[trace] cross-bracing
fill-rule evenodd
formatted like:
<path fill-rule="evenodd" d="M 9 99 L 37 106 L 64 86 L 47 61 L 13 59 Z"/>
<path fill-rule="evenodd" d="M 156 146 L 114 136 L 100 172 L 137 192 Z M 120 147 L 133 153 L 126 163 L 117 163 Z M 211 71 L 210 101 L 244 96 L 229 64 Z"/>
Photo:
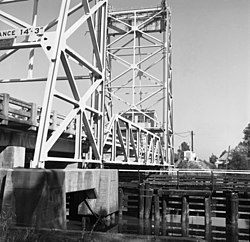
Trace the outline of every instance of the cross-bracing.
<path fill-rule="evenodd" d="M 173 163 L 173 112 L 171 46 L 171 12 L 164 0 L 157 8 L 122 11 L 113 11 L 108 6 L 108 0 L 90 1 L 85 0 L 79 1 L 62 0 L 57 2 L 58 14 L 54 13 L 54 19 L 47 23 L 47 14 L 43 4 L 49 4 L 48 0 L 20 1 L 4 0 L 0 2 L 5 9 L 0 11 L 0 20 L 5 24 L 5 28 L 0 30 L 4 36 L 0 38 L 0 63 L 11 62 L 20 51 L 27 52 L 27 62 L 21 72 L 26 68 L 27 72 L 23 78 L 19 74 L 20 70 L 15 70 L 17 77 L 0 79 L 2 84 L 18 83 L 22 85 L 27 82 L 34 83 L 45 81 L 42 110 L 36 121 L 39 125 L 32 167 L 45 167 L 46 162 L 58 162 L 79 163 L 80 168 L 91 162 L 102 166 L 106 164 L 124 164 L 166 167 Z M 57 157 L 50 155 L 50 151 L 69 126 L 73 127 L 74 132 L 68 137 L 75 142 L 75 150 L 72 157 Z M 12 6 L 33 8 L 30 23 L 21 16 L 8 12 L 8 5 Z M 54 109 L 64 114 L 64 118 L 50 129 L 51 114 Z M 89 144 L 89 149 L 83 152 L 83 144 Z M 18 62 L 18 56 L 14 61 Z M 14 35 L 5 37 L 9 34 Z"/>

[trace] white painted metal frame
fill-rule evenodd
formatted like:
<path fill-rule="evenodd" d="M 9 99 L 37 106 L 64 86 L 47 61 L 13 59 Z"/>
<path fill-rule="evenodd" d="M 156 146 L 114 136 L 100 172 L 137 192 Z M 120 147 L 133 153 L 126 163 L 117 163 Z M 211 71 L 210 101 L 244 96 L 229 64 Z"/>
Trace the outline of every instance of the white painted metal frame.
<path fill-rule="evenodd" d="M 105 78 L 105 49 L 107 1 L 97 1 L 94 7 L 90 8 L 88 0 L 83 0 L 82 3 L 85 14 L 66 31 L 65 28 L 69 11 L 70 0 L 62 1 L 60 13 L 58 20 L 57 26 L 55 46 L 57 50 L 54 57 L 51 62 L 45 95 L 42 114 L 38 133 L 37 142 L 34 158 L 36 165 L 41 166 L 43 161 L 52 160 L 48 155 L 49 151 L 69 124 L 75 119 L 76 123 L 75 158 L 66 161 L 82 161 L 82 153 L 83 125 L 90 143 L 92 154 L 91 158 L 101 163 L 102 151 L 102 146 L 103 128 L 103 97 L 104 93 L 103 90 Z M 66 41 L 86 20 L 87 22 L 93 46 L 94 57 L 94 64 L 88 62 L 82 57 L 71 49 L 67 47 Z M 51 110 L 51 106 L 54 96 L 65 101 L 74 103 L 74 107 L 57 129 L 47 140 L 49 114 Z M 70 68 L 67 56 L 71 57 L 89 69 L 92 73 L 92 85 L 82 98 L 77 89 L 73 74 Z M 69 81 L 75 100 L 71 100 L 55 91 L 54 87 L 56 79 L 56 73 L 58 70 L 58 62 L 61 61 Z M 87 115 L 86 103 L 93 95 L 98 95 L 99 101 L 99 105 L 92 107 L 91 111 L 98 116 L 98 120 L 94 127 Z M 94 20 L 96 15 L 101 26 L 95 26 Z M 97 27 L 103 33 L 97 36 L 96 31 Z M 57 158 L 52 159 L 57 161 Z"/>
<path fill-rule="evenodd" d="M 15 38 L 12 44 L 8 45 L 1 45 L 0 50 L 7 50 L 4 54 L 0 56 L 0 63 L 19 50 L 25 48 L 30 49 L 27 79 L 1 80 L 1 82 L 25 82 L 41 80 L 33 77 L 34 48 L 42 47 L 48 58 L 49 64 L 48 72 L 46 80 L 45 92 L 37 138 L 34 159 L 32 163 L 32 167 L 44 167 L 46 161 L 84 162 L 82 155 L 82 143 L 86 135 L 90 145 L 90 153 L 88 158 L 89 162 L 93 159 L 95 163 L 101 163 L 103 146 L 104 108 L 104 89 L 106 57 L 106 37 L 108 0 L 96 0 L 95 3 L 84 0 L 70 9 L 71 0 L 62 0 L 58 17 L 43 27 L 44 33 L 30 40 L 28 35 L 23 42 L 17 42 Z M 75 124 L 75 153 L 74 158 L 54 157 L 49 157 L 49 152 L 66 129 L 73 121 Z M 94 56 L 92 64 L 88 61 L 70 46 L 67 43 L 68 38 L 77 31 L 81 31 L 84 23 L 87 23 L 88 28 L 91 39 Z M 56 98 L 72 105 L 72 109 L 51 135 L 49 131 L 50 116 L 52 111 L 52 105 Z M 76 80 L 82 78 L 75 75 L 69 61 L 70 59 L 82 66 L 90 71 L 91 87 L 81 96 Z M 0 20 L 15 28 L 29 28 L 36 25 L 38 9 L 38 0 L 34 0 L 34 9 L 32 19 L 32 24 L 28 24 L 13 16 L 0 10 Z M 68 81 L 73 97 L 70 97 L 56 90 L 56 82 L 63 79 Z M 79 10 L 83 12 L 80 18 L 69 26 L 68 17 Z M 59 68 L 60 64 L 65 71 L 66 77 L 59 77 Z M 22 1 L 1 0 L 0 4 L 17 3 Z M 94 95 L 96 102 L 94 106 L 90 106 L 86 103 L 93 98 Z M 55 27 L 56 31 L 48 31 Z"/>
<path fill-rule="evenodd" d="M 11 39 L 10 44 L 0 46 L 0 50 L 7 50 L 4 54 L 0 55 L 0 64 L 20 50 L 29 49 L 29 60 L 27 64 L 27 78 L 0 79 L 0 83 L 46 81 L 45 94 L 39 124 L 35 153 L 32 167 L 45 167 L 45 162 L 49 161 L 60 162 L 77 162 L 81 164 L 88 162 L 102 164 L 103 158 L 107 158 L 105 162 L 119 164 L 166 166 L 170 165 L 173 160 L 173 112 L 171 48 L 171 34 L 170 11 L 164 4 L 160 8 L 115 12 L 109 12 L 109 27 L 107 32 L 108 0 L 100 0 L 92 1 L 84 0 L 80 3 L 71 6 L 71 0 L 62 0 L 58 17 L 44 26 L 42 34 L 28 36 L 20 42 L 17 38 Z M 118 115 L 113 116 L 106 125 L 106 133 L 104 138 L 104 116 L 112 117 L 112 107 L 117 99 L 127 104 L 129 110 L 134 110 L 141 113 L 152 120 L 140 107 L 148 100 L 160 93 L 163 104 L 163 119 L 158 129 L 158 134 L 154 133 L 131 122 Z M 74 127 L 75 153 L 73 158 L 59 157 L 50 157 L 49 152 L 59 138 L 69 126 Z M 93 61 L 89 61 L 87 57 L 77 51 L 68 43 L 68 39 L 74 34 L 83 30 L 85 24 L 87 25 L 93 50 Z M 31 23 L 27 23 L 10 14 L 0 10 L 0 21 L 6 23 L 12 28 L 28 28 L 37 27 L 39 0 L 33 0 L 33 11 Z M 59 124 L 55 125 L 52 134 L 50 128 L 52 106 L 57 98 L 73 107 Z M 34 77 L 33 68 L 36 48 L 42 48 L 48 59 L 49 65 L 47 77 Z M 132 98 L 131 102 L 124 100 L 116 94 L 116 90 L 126 88 L 125 84 L 116 86 L 116 81 L 132 70 L 131 88 Z M 55 85 L 59 81 L 68 81 L 73 98 L 57 90 Z M 137 85 L 135 81 L 137 71 L 157 84 Z M 137 101 L 134 93 L 137 88 L 141 90 L 150 87 L 158 88 Z M 73 61 L 90 72 L 90 76 L 75 74 L 70 62 Z M 163 79 L 159 78 L 151 74 L 148 70 L 163 62 Z M 113 77 L 112 63 L 113 59 L 125 66 L 126 70 Z M 82 96 L 76 81 L 87 80 L 92 84 Z M 119 53 L 122 49 L 126 49 L 132 53 L 132 63 L 121 57 Z M 91 150 L 83 160 L 82 143 L 87 138 Z M 0 0 L 0 4 L 20 4 L 26 0 Z M 82 10 L 82 15 L 74 23 L 68 21 L 69 17 Z M 150 63 L 147 68 L 142 68 L 142 64 L 159 55 L 159 60 Z M 128 36 L 132 36 L 130 41 L 119 46 L 119 41 Z M 63 68 L 66 76 L 59 76 L 59 66 Z M 153 35 L 161 32 L 163 36 L 162 40 Z M 109 99 L 104 108 L 105 94 Z M 141 49 L 147 51 L 146 57 L 141 53 Z M 138 53 L 142 57 L 139 61 L 135 58 Z M 139 39 L 144 39 L 148 44 L 142 44 Z M 106 52 L 107 35 L 108 33 L 108 51 Z M 154 52 L 148 51 L 154 47 Z M 109 79 L 106 83 L 106 74 Z M 153 120 L 158 124 L 158 120 Z"/>
<path fill-rule="evenodd" d="M 161 138 L 157 135 L 152 133 L 138 125 L 126 119 L 119 115 L 114 115 L 110 121 L 105 133 L 104 146 L 104 161 L 107 164 L 138 165 L 143 166 L 160 166 L 164 167 L 169 166 L 165 158 L 164 160 L 163 148 L 161 144 Z"/>
<path fill-rule="evenodd" d="M 171 162 L 172 165 L 174 165 L 174 145 L 173 124 L 173 96 L 172 75 L 172 41 L 171 14 L 171 10 L 165 6 L 166 12 L 166 22 L 164 34 L 164 41 L 165 45 L 164 52 L 164 58 L 163 60 L 165 68 L 163 73 L 165 82 L 164 81 L 165 85 L 164 87 L 165 91 L 164 98 L 168 101 L 164 103 L 168 105 L 166 107 L 165 104 L 163 110 L 166 110 L 166 115 L 164 115 L 164 119 L 163 122 L 164 126 L 164 130 L 166 130 L 166 134 L 164 143 L 167 144 L 166 155 L 167 159 Z"/>
<path fill-rule="evenodd" d="M 157 126 L 158 134 L 159 139 L 157 141 L 163 149 L 164 157 L 168 165 L 172 165 L 174 158 L 173 135 L 173 106 L 172 83 L 171 40 L 171 13 L 169 7 L 167 7 L 164 0 L 159 8 L 113 12 L 109 12 L 108 31 L 108 42 L 107 49 L 108 61 L 107 68 L 109 75 L 109 79 L 106 85 L 106 96 L 107 100 L 106 104 L 110 104 L 107 108 L 111 114 L 114 112 L 116 103 L 122 104 L 127 107 L 121 114 L 134 111 L 143 115 L 153 120 Z M 162 102 L 162 120 L 157 120 L 148 116 L 144 110 L 150 110 L 152 107 L 145 103 L 155 97 Z M 155 66 L 162 70 L 162 79 L 148 71 Z M 139 75 L 142 75 L 146 78 L 151 80 L 152 84 L 142 82 L 138 83 Z M 121 71 L 115 75 L 113 69 L 114 64 L 122 66 Z M 130 94 L 130 98 L 124 99 L 124 95 L 118 95 L 121 90 Z M 138 92 L 145 91 L 146 94 L 138 100 Z M 132 60 L 126 59 L 124 52 L 132 56 Z M 150 140 L 148 150 L 156 144 Z M 124 151 L 124 162 L 128 160 Z M 147 133 L 148 136 L 155 137 L 151 133 Z M 134 115 L 132 115 L 132 122 L 135 122 Z M 141 158 L 138 158 L 137 163 L 141 163 Z M 147 61 L 147 66 L 141 66 Z M 128 78 L 129 72 L 132 75 Z M 118 127 L 113 127 L 114 131 Z M 129 79 L 124 82 L 125 78 Z"/>

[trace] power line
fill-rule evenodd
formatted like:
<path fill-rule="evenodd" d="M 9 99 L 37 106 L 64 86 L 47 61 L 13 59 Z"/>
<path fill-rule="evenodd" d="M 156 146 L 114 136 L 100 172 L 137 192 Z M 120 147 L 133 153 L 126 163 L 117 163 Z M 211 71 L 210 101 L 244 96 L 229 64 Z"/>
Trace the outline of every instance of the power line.
<path fill-rule="evenodd" d="M 174 132 L 174 135 L 178 136 L 182 138 L 186 138 L 190 136 L 191 136 L 191 143 L 190 141 L 191 148 L 190 146 L 192 153 L 194 150 L 194 135 L 195 135 L 193 130 L 189 131 L 181 132 L 176 133 L 178 132 Z M 188 135 L 183 135 L 183 134 L 187 134 Z"/>
<path fill-rule="evenodd" d="M 178 135 L 179 134 L 184 134 L 192 132 L 190 131 L 187 131 L 183 132 L 175 132 L 173 133 Z"/>
<path fill-rule="evenodd" d="M 190 135 L 190 134 L 185 135 L 181 135 L 177 133 L 174 133 L 174 135 L 184 138 L 191 136 Z"/>

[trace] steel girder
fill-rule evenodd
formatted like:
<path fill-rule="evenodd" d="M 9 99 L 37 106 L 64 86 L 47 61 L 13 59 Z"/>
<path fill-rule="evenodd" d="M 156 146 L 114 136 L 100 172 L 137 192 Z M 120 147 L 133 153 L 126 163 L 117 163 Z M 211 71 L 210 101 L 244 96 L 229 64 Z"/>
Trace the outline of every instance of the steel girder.
<path fill-rule="evenodd" d="M 14 34 L 8 38 L 4 38 L 0 39 L 0 51 L 7 50 L 0 55 L 0 62 L 4 61 L 21 49 L 28 49 L 29 53 L 28 70 L 27 78 L 4 79 L 0 82 L 32 82 L 46 80 L 42 110 L 39 122 L 39 126 L 34 157 L 31 167 L 44 167 L 46 161 L 57 161 L 76 162 L 83 163 L 87 160 L 102 164 L 101 163 L 103 148 L 103 138 L 104 116 L 104 87 L 106 63 L 106 37 L 108 0 L 93 1 L 83 0 L 79 3 L 68 0 L 59 1 L 59 14 L 55 19 L 43 26 L 37 26 L 37 20 L 39 17 L 39 5 L 42 0 L 33 0 L 33 6 L 32 23 L 30 24 L 6 12 L 0 10 L 0 20 L 12 28 Z M 74 157 L 67 158 L 63 157 L 49 157 L 49 152 L 69 125 L 73 125 L 75 130 L 75 135 L 71 138 L 75 140 L 75 152 Z M 33 77 L 34 52 L 36 48 L 41 48 L 44 52 L 47 58 L 48 66 L 47 74 L 43 77 Z M 53 104 L 58 100 L 70 107 L 61 122 L 55 125 L 53 132 L 49 131 L 50 120 Z M 62 91 L 57 89 L 57 82 L 64 79 L 69 87 L 70 93 Z M 87 30 L 90 38 L 90 45 L 86 47 L 83 42 L 79 44 L 79 40 Z M 84 140 L 90 144 L 90 151 L 83 160 L 82 145 Z M 82 69 L 86 70 L 91 74 L 83 75 L 79 75 L 79 69 L 76 74 L 75 62 Z M 78 81 L 81 82 L 87 79 L 91 82 L 85 85 L 84 90 L 80 90 Z M 84 56 L 88 48 L 92 49 L 93 56 L 92 60 L 88 60 L 88 56 Z M 9 3 L 14 4 L 21 4 L 21 1 L 9 1 L 5 0 L 0 2 L 5 4 Z M 71 15 L 76 17 L 74 20 L 70 20 Z M 60 76 L 60 72 L 64 72 L 65 76 Z M 6 35 L 11 32 L 5 31 Z M 22 34 L 26 31 L 26 35 Z M 71 36 L 74 40 L 70 40 Z"/>
<path fill-rule="evenodd" d="M 162 164 L 172 165 L 174 157 L 173 136 L 173 106 L 172 83 L 172 64 L 171 57 L 172 53 L 171 36 L 171 11 L 166 5 L 164 0 L 161 6 L 156 8 L 150 9 L 133 10 L 114 12 L 110 11 L 108 17 L 108 34 L 107 57 L 108 60 L 107 69 L 109 79 L 106 83 L 106 98 L 107 110 L 111 115 L 118 112 L 125 117 L 127 112 L 132 113 L 131 122 L 137 122 L 135 113 L 145 116 L 146 119 L 150 119 L 154 124 L 150 129 L 157 133 L 160 138 L 161 147 L 163 147 L 163 156 L 165 160 Z M 156 109 L 160 115 L 160 119 L 153 118 L 147 114 L 152 107 Z M 126 152 L 124 150 L 124 161 L 128 160 Z M 116 124 L 114 124 L 113 130 L 117 129 Z M 136 162 L 141 163 L 139 157 Z M 150 137 L 152 133 L 146 133 Z"/>
<path fill-rule="evenodd" d="M 161 137 L 158 135 L 151 132 L 137 124 L 126 119 L 119 115 L 113 115 L 108 125 L 107 129 L 105 133 L 104 146 L 104 160 L 106 164 L 136 165 L 141 166 L 160 166 L 165 167 L 169 165 L 164 158 L 163 148 L 161 144 Z"/>

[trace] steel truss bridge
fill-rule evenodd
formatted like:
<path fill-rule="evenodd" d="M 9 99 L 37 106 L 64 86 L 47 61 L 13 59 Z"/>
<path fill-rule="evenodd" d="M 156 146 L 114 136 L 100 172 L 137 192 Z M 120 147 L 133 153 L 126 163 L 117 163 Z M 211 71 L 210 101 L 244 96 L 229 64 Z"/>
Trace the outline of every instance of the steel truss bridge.
<path fill-rule="evenodd" d="M 48 8 L 52 2 L 47 0 L 0 0 L 0 19 L 1 23 L 0 36 L 0 58 L 1 72 L 0 81 L 2 85 L 17 85 L 20 89 L 29 86 L 27 93 L 35 92 L 39 93 L 43 92 L 43 104 L 39 107 L 35 104 L 17 99 L 7 94 L 0 94 L 0 129 L 1 135 L 8 130 L 20 130 L 26 134 L 35 135 L 34 156 L 31 163 L 31 167 L 45 168 L 48 162 L 57 162 L 78 163 L 81 168 L 90 163 L 102 167 L 106 164 L 155 166 L 154 167 L 168 167 L 173 164 L 173 112 L 171 47 L 171 12 L 165 1 L 155 8 L 119 11 L 115 11 L 108 4 L 108 0 L 69 0 L 53 1 L 53 14 Z M 59 142 L 70 143 L 72 150 L 72 155 L 50 155 Z M 6 65 L 12 65 L 11 71 L 5 70 Z M 37 89 L 39 84 L 44 90 Z M 49 15 L 53 16 L 48 22 Z M 15 12 L 14 9 L 23 9 Z"/>

